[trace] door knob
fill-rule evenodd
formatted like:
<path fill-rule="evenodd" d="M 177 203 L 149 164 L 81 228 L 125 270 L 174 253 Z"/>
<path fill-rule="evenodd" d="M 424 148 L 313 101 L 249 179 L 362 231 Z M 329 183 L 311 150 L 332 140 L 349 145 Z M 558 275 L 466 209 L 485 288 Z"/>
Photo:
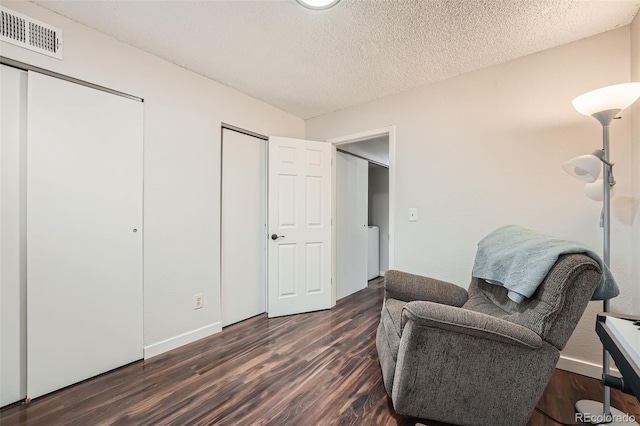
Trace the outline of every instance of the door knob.
<path fill-rule="evenodd" d="M 275 241 L 276 240 L 280 238 L 286 238 L 283 236 L 279 236 L 276 234 L 272 234 L 271 237 L 271 239 Z"/>

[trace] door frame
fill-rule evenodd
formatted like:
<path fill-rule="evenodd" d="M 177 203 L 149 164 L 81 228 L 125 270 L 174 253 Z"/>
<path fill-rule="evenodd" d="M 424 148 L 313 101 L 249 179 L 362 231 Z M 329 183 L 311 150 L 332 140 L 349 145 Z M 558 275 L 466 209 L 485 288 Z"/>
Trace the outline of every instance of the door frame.
<path fill-rule="evenodd" d="M 396 167 L 395 144 L 395 125 L 391 125 L 386 127 L 378 128 L 338 137 L 327 139 L 328 143 L 332 144 L 332 217 L 337 218 L 336 198 L 337 194 L 336 169 L 336 148 L 341 145 L 357 142 L 365 141 L 382 136 L 388 136 L 389 140 L 389 260 L 389 269 L 393 269 L 394 265 L 395 252 L 394 248 L 395 236 L 395 195 Z M 337 247 L 335 243 L 337 235 L 336 227 L 336 223 L 332 221 L 332 283 L 332 306 L 335 306 L 337 295 Z"/>

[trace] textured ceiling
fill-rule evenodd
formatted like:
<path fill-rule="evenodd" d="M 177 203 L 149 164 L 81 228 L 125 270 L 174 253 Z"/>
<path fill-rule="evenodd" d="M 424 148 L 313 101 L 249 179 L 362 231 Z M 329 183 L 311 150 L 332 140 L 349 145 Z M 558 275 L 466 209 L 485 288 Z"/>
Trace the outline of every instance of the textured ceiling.
<path fill-rule="evenodd" d="M 306 10 L 293 0 L 233 1 L 56 1 L 36 0 L 38 4 L 113 37 L 259 99 L 302 118 L 309 118 L 540 51 L 629 24 L 640 7 L 640 0 L 552 0 L 343 0 L 333 9 L 322 11 Z"/>

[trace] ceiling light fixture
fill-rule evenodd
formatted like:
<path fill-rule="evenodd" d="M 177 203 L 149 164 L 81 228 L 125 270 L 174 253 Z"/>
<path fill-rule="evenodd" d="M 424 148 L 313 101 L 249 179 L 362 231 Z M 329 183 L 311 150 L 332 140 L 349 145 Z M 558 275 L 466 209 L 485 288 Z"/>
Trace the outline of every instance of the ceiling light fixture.
<path fill-rule="evenodd" d="M 296 0 L 298 3 L 306 8 L 314 10 L 323 10 L 328 9 L 336 5 L 340 0 Z"/>

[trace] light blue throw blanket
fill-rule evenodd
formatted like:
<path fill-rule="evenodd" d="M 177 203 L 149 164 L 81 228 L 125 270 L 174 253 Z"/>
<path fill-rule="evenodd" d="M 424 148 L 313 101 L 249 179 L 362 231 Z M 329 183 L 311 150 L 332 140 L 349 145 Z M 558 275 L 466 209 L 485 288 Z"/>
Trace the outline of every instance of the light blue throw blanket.
<path fill-rule="evenodd" d="M 520 303 L 526 298 L 531 297 L 556 262 L 560 255 L 565 254 L 583 253 L 597 261 L 602 271 L 602 277 L 591 300 L 606 300 L 616 297 L 619 293 L 618 287 L 609 269 L 597 254 L 577 242 L 563 240 L 535 232 L 516 225 L 509 225 L 497 229 L 489 234 L 479 242 L 472 274 L 474 277 L 481 278 L 490 283 L 503 286 L 508 289 L 508 297 L 516 303 Z"/>

